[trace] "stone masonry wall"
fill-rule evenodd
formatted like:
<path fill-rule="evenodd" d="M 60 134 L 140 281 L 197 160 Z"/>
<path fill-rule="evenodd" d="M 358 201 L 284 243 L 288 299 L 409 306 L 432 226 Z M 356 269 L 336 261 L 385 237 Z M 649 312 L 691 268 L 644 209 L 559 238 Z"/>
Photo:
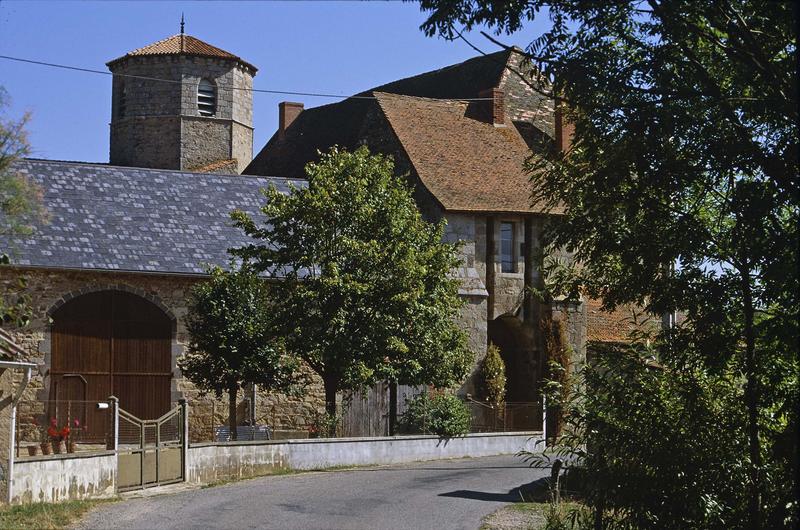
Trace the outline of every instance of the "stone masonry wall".
<path fill-rule="evenodd" d="M 245 89 L 251 89 L 254 72 L 234 60 L 185 56 L 130 57 L 112 66 L 112 72 L 116 74 L 113 81 L 110 159 L 111 164 L 170 169 L 189 169 L 220 160 L 237 158 L 240 171 L 248 164 L 252 157 L 252 93 Z M 201 117 L 197 105 L 197 88 L 201 79 L 207 79 L 216 86 L 216 105 L 214 117 Z M 178 127 L 178 136 L 174 134 L 175 125 L 169 123 L 179 117 L 184 123 Z M 125 77 L 121 75 L 142 76 L 148 79 Z M 234 130 L 234 124 L 240 125 Z"/>
<path fill-rule="evenodd" d="M 530 124 L 551 138 L 554 138 L 554 109 L 553 100 L 542 94 L 529 84 L 530 79 L 528 75 L 531 67 L 524 64 L 524 57 L 518 53 L 512 55 L 510 60 L 513 71 L 508 69 L 504 69 L 499 86 L 504 91 L 507 114 L 513 122 Z M 525 79 L 516 73 L 522 73 Z"/>
<path fill-rule="evenodd" d="M 50 321 L 48 314 L 64 297 L 94 290 L 111 289 L 125 290 L 148 298 L 167 310 L 176 321 L 173 343 L 173 383 L 172 402 L 174 406 L 181 397 L 187 398 L 192 409 L 190 416 L 191 430 L 205 435 L 212 432 L 210 425 L 223 425 L 227 423 L 227 401 L 215 399 L 211 396 L 203 396 L 196 387 L 182 377 L 176 363 L 177 359 L 183 352 L 188 340 L 185 321 L 189 288 L 203 277 L 188 277 L 84 271 L 29 269 L 24 270 L 4 267 L 0 271 L 0 290 L 12 283 L 22 274 L 27 280 L 26 292 L 30 297 L 33 315 L 30 325 L 23 329 L 14 331 L 15 339 L 29 354 L 25 360 L 37 363 L 39 367 L 25 393 L 20 406 L 20 416 L 33 416 L 43 412 L 39 401 L 49 397 L 50 339 L 49 335 Z M 305 430 L 312 423 L 317 412 L 324 408 L 324 398 L 320 383 L 314 382 L 302 397 L 291 397 L 258 392 L 256 414 L 259 421 L 267 421 L 275 428 Z M 239 420 L 244 421 L 249 415 L 245 406 L 240 403 Z M 246 397 L 243 391 L 240 395 L 240 402 Z"/>
<path fill-rule="evenodd" d="M 232 132 L 232 122 L 220 119 L 204 117 L 182 117 L 181 122 L 180 151 L 181 158 L 180 163 L 182 169 L 191 170 L 221 160 L 236 158 L 232 156 L 230 140 Z"/>
<path fill-rule="evenodd" d="M 252 160 L 253 156 L 253 128 L 243 125 L 236 121 L 231 123 L 231 157 L 237 161 L 237 173 L 241 174 L 242 172 Z"/>
<path fill-rule="evenodd" d="M 180 169 L 180 157 L 181 127 L 180 118 L 176 117 L 131 117 L 115 121 L 111 123 L 110 160 L 112 165 L 166 169 Z"/>

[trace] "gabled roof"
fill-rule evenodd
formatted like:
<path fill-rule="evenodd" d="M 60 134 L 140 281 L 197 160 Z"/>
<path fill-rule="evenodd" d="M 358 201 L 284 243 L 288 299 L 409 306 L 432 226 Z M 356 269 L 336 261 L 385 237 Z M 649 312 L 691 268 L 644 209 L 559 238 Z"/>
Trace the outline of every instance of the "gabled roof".
<path fill-rule="evenodd" d="M 271 175 L 298 178 L 305 178 L 304 168 L 307 163 L 318 159 L 318 151 L 326 151 L 334 145 L 353 150 L 357 145 L 359 131 L 368 110 L 376 105 L 374 101 L 359 99 L 347 99 L 340 102 L 309 109 L 302 111 L 287 129 L 285 139 L 280 141 L 276 132 L 268 142 L 245 169 L 242 174 L 262 174 L 266 171 Z"/>
<path fill-rule="evenodd" d="M 542 205 L 530 205 L 530 180 L 523 166 L 531 151 L 509 118 L 507 127 L 496 127 L 484 121 L 477 106 L 488 103 L 459 101 L 478 97 L 483 90 L 496 87 L 501 83 L 506 66 L 514 53 L 513 49 L 474 58 L 461 63 L 386 84 L 357 96 L 374 96 L 376 100 L 349 98 L 341 102 L 304 110 L 287 129 L 282 140 L 275 134 L 245 170 L 246 174 L 270 174 L 303 178 L 305 164 L 318 158 L 317 151 L 325 151 L 335 144 L 351 150 L 365 141 L 370 145 L 372 139 L 364 137 L 371 128 L 372 116 L 380 116 L 391 129 L 421 181 L 445 209 L 463 211 L 544 212 Z"/>
<path fill-rule="evenodd" d="M 183 34 L 177 34 L 143 47 L 135 49 L 122 56 L 107 63 L 109 67 L 118 62 L 130 57 L 145 56 L 184 55 L 229 59 L 237 61 L 250 68 L 255 72 L 257 68 L 239 57 L 231 53 L 214 46 L 192 36 Z"/>
<path fill-rule="evenodd" d="M 423 184 L 437 199 L 445 209 L 455 211 L 544 212 L 542 205 L 531 205 L 529 176 L 524 169 L 524 163 L 531 152 L 515 127 L 511 125 L 499 127 L 470 116 L 477 104 L 458 101 L 446 101 L 375 92 L 378 103 Z"/>
<path fill-rule="evenodd" d="M 263 220 L 259 207 L 264 203 L 260 190 L 271 185 L 286 193 L 290 185 L 305 186 L 305 181 L 292 181 L 281 178 L 207 174 L 82 163 L 26 159 L 14 164 L 13 169 L 29 178 L 42 188 L 44 205 L 50 217 L 48 224 L 36 226 L 33 233 L 24 237 L 0 236 L 0 248 L 8 250 L 13 264 L 21 266 L 183 274 L 203 274 L 205 264 L 226 265 L 228 261 L 227 249 L 248 244 L 253 241 L 232 225 L 229 214 L 237 208 Z"/>
<path fill-rule="evenodd" d="M 374 88 L 366 92 L 380 92 L 439 99 L 462 99 L 477 98 L 482 91 L 498 86 L 509 59 L 513 51 L 510 49 L 476 57 L 457 64 L 391 82 Z"/>
<path fill-rule="evenodd" d="M 349 98 L 339 102 L 304 110 L 287 129 L 285 139 L 280 142 L 276 132 L 244 171 L 245 174 L 265 174 L 303 178 L 305 164 L 318 158 L 317 151 L 325 151 L 334 145 L 351 149 L 358 145 L 358 136 L 368 110 L 375 106 L 370 100 Z M 374 91 L 433 98 L 475 98 L 483 90 L 497 86 L 512 51 L 502 51 L 472 59 L 436 70 L 388 83 L 360 93 L 356 96 L 372 96 Z"/>

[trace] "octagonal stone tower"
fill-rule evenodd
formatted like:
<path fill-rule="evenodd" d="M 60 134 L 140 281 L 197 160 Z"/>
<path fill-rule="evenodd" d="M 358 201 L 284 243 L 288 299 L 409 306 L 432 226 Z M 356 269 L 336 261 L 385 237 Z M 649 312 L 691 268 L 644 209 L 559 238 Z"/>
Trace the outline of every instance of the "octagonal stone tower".
<path fill-rule="evenodd" d="M 252 108 L 252 82 L 257 69 L 239 57 L 183 33 L 173 36 L 128 53 L 106 64 L 113 74 L 112 101 L 112 115 L 110 127 L 110 163 L 114 165 L 210 172 L 239 173 L 251 162 L 253 145 Z"/>

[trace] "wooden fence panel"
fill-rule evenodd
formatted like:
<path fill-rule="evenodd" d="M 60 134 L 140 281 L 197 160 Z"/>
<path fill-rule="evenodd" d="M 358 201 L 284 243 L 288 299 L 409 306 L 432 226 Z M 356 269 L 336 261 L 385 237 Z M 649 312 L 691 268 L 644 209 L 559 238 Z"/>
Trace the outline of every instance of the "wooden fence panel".
<path fill-rule="evenodd" d="M 343 396 L 341 409 L 342 411 L 341 436 L 348 437 L 385 436 L 389 435 L 389 418 L 390 406 L 389 383 L 379 383 L 366 392 L 354 393 L 350 400 Z M 406 409 L 406 401 L 423 391 L 426 387 L 420 386 L 398 385 L 397 400 L 397 415 L 398 421 Z"/>

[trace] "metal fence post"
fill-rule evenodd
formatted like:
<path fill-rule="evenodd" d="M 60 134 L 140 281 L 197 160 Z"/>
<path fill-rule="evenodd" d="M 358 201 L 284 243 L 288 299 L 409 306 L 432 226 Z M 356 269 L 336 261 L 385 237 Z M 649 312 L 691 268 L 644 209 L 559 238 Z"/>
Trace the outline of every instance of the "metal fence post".
<path fill-rule="evenodd" d="M 549 446 L 548 445 L 548 438 L 547 417 L 547 400 L 545 395 L 542 395 L 542 427 L 545 447 Z"/>
<path fill-rule="evenodd" d="M 111 427 L 112 431 L 107 448 L 114 451 L 117 451 L 119 446 L 119 399 L 113 395 L 108 398 L 111 404 Z"/>
<path fill-rule="evenodd" d="M 187 472 L 188 470 L 188 448 L 189 442 L 188 403 L 184 397 L 178 400 L 181 411 L 181 418 L 182 422 L 181 429 L 182 465 L 182 472 L 183 480 L 187 482 L 188 478 Z"/>

